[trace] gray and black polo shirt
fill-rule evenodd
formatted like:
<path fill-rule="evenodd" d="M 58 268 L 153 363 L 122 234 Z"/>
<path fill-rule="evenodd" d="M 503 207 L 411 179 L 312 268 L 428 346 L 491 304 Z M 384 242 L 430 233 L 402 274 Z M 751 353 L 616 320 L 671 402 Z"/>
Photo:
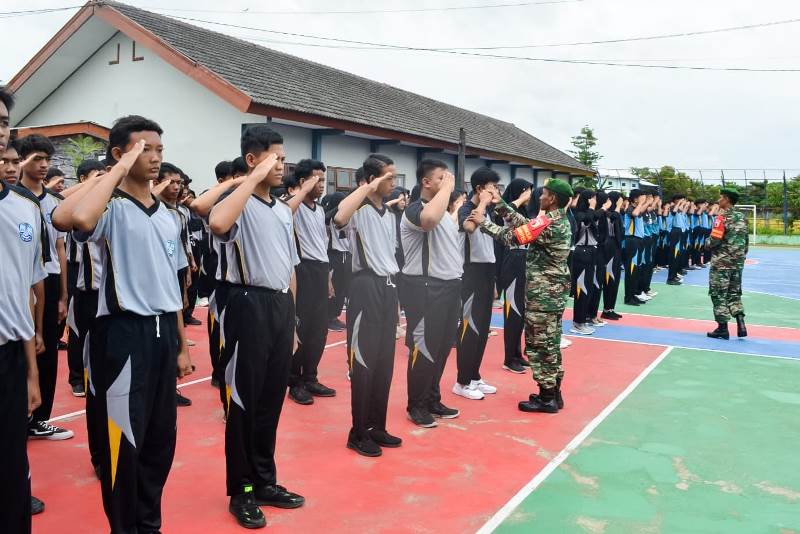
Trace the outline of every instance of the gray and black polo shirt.
<path fill-rule="evenodd" d="M 396 243 L 395 216 L 384 204 L 380 208 L 376 207 L 366 198 L 364 203 L 353 215 L 347 225 L 342 228 L 347 234 L 352 255 L 352 268 L 353 272 L 368 270 L 380 276 L 386 276 L 395 275 L 399 270 L 395 255 Z"/>
<path fill-rule="evenodd" d="M 93 290 L 99 290 L 102 273 L 101 271 L 102 263 L 101 251 L 96 242 L 87 242 L 83 243 L 77 243 L 78 252 L 77 256 L 78 262 L 78 273 L 76 283 L 76 288 L 82 291 Z M 73 236 L 72 241 L 76 242 Z"/>
<path fill-rule="evenodd" d="M 45 222 L 48 235 L 49 247 L 49 256 L 50 260 L 45 263 L 45 270 L 48 274 L 60 274 L 61 270 L 56 247 L 56 243 L 58 239 L 64 239 L 67 233 L 57 230 L 52 223 L 52 212 L 60 203 L 64 198 L 60 195 L 53 192 L 43 186 L 43 192 L 39 195 L 35 195 L 38 199 Z M 27 189 L 22 184 L 18 182 L 19 187 Z"/>
<path fill-rule="evenodd" d="M 298 208 L 294 215 L 295 234 L 297 253 L 301 260 L 310 260 L 327 263 L 328 259 L 327 252 L 327 234 L 324 209 L 321 205 L 315 202 L 310 208 L 304 201 Z"/>
<path fill-rule="evenodd" d="M 335 251 L 342 252 L 346 252 L 350 251 L 350 245 L 348 236 L 346 230 L 337 228 L 333 220 L 332 219 L 329 226 L 330 236 L 330 248 Z"/>
<path fill-rule="evenodd" d="M 495 258 L 494 241 L 492 237 L 476 228 L 476 230 L 471 234 L 465 231 L 463 225 L 466 220 L 477 207 L 471 200 L 467 200 L 459 210 L 458 215 L 459 238 L 464 260 L 464 265 L 475 263 L 487 264 L 488 263 L 495 263 Z M 484 214 L 487 218 L 489 213 L 485 210 Z"/>
<path fill-rule="evenodd" d="M 182 296 L 177 280 L 177 272 L 187 266 L 185 257 L 181 256 L 180 228 L 173 213 L 159 200 L 153 197 L 154 202 L 149 208 L 121 190 L 116 190 L 92 233 L 74 232 L 75 239 L 81 242 L 95 242 L 100 252 L 100 276 L 98 306 L 98 317 L 128 311 L 144 317 L 179 311 L 183 306 Z"/>
<path fill-rule="evenodd" d="M 0 347 L 11 341 L 29 340 L 34 337 L 34 324 L 30 308 L 30 287 L 47 277 L 45 262 L 49 254 L 48 236 L 37 197 L 26 189 L 2 183 L 0 193 L 0 276 Z"/>
<path fill-rule="evenodd" d="M 460 279 L 463 273 L 463 258 L 461 251 L 458 228 L 451 216 L 446 212 L 436 227 L 429 231 L 425 231 L 421 226 L 421 213 L 427 201 L 419 199 L 410 204 L 406 209 L 402 217 L 400 230 L 405 262 L 402 272 L 406 275 L 417 276 L 428 276 L 443 280 Z"/>
<path fill-rule="evenodd" d="M 294 225 L 291 210 L 284 201 L 271 197 L 269 201 L 255 195 L 251 195 L 238 219 L 226 234 L 217 236 L 221 245 L 221 250 L 218 271 L 218 279 L 237 284 L 262 287 L 279 291 L 288 290 L 295 267 L 299 262 L 295 241 Z M 221 271 L 224 277 L 220 278 Z"/>

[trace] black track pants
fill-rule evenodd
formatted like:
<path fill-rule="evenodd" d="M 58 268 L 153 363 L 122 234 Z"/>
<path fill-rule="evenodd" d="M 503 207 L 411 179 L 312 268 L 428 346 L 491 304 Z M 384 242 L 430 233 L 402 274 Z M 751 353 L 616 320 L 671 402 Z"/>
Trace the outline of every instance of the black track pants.
<path fill-rule="evenodd" d="M 641 247 L 641 238 L 626 235 L 623 253 L 625 273 L 625 301 L 632 300 L 637 293 L 640 268 L 638 264 Z"/>
<path fill-rule="evenodd" d="M 386 418 L 390 389 L 393 373 L 397 316 L 397 290 L 392 280 L 366 271 L 361 271 L 353 276 L 347 316 L 347 331 L 348 351 L 351 374 L 351 401 L 353 428 L 356 435 L 365 437 L 367 429 L 386 430 Z"/>
<path fill-rule="evenodd" d="M 669 234 L 668 249 L 668 262 L 669 260 L 668 280 L 674 280 L 677 276 L 681 268 L 681 231 L 677 228 L 673 228 Z"/>
<path fill-rule="evenodd" d="M 171 313 L 154 316 L 138 316 L 130 312 L 97 318 L 91 335 L 91 373 L 96 395 L 94 416 L 99 444 L 103 504 L 113 533 L 158 532 L 161 528 L 161 497 L 174 457 L 176 438 L 176 405 L 175 396 L 178 346 L 177 314 Z"/>
<path fill-rule="evenodd" d="M 480 368 L 488 338 L 494 297 L 496 267 L 494 263 L 475 263 L 465 265 L 461 289 L 461 299 L 462 303 L 461 322 L 456 345 L 458 374 L 457 381 L 462 385 L 469 385 L 472 380 L 481 380 Z"/>
<path fill-rule="evenodd" d="M 622 254 L 616 243 L 606 245 L 605 249 L 606 253 L 604 257 L 605 265 L 601 273 L 604 282 L 603 287 L 603 306 L 604 310 L 614 310 L 616 305 L 622 272 Z"/>
<path fill-rule="evenodd" d="M 37 362 L 39 374 L 39 383 L 42 403 L 33 413 L 32 421 L 46 421 L 51 417 L 57 379 L 58 363 L 58 344 L 60 336 L 58 317 L 58 303 L 60 296 L 60 274 L 49 274 L 44 281 L 44 308 L 42 328 L 42 333 L 45 346 L 45 351 L 37 356 Z"/>
<path fill-rule="evenodd" d="M 225 310 L 223 359 L 227 362 L 225 370 L 225 388 L 229 404 L 225 434 L 226 474 L 227 495 L 242 494 L 244 486 L 264 486 L 276 484 L 275 446 L 277 429 L 287 389 L 294 336 L 295 310 L 291 294 L 250 286 L 231 286 L 228 291 L 227 305 Z"/>
<path fill-rule="evenodd" d="M 341 315 L 345 300 L 349 296 L 352 274 L 352 255 L 348 252 L 329 250 L 330 268 L 332 272 L 332 283 L 334 291 L 334 296 L 328 299 L 328 320 L 336 319 Z"/>
<path fill-rule="evenodd" d="M 98 304 L 98 290 L 77 290 L 73 296 L 73 307 L 77 334 L 74 341 L 70 339 L 69 351 L 75 350 L 79 352 L 81 363 L 81 374 L 80 379 L 84 386 L 86 403 L 86 413 L 87 435 L 91 462 L 93 466 L 99 465 L 100 455 L 98 432 L 107 431 L 104 424 L 99 430 L 96 424 L 96 400 L 94 388 L 91 377 L 93 366 L 91 362 L 91 333 L 94 327 Z"/>
<path fill-rule="evenodd" d="M 221 403 L 227 413 L 227 395 L 223 386 L 225 377 L 224 376 L 226 361 L 223 360 L 222 353 L 224 346 L 224 338 L 222 334 L 223 323 L 225 319 L 225 312 L 227 301 L 227 296 L 230 285 L 226 282 L 219 282 L 209 298 L 207 328 L 209 339 L 209 350 L 212 367 L 212 377 L 220 386 L 219 390 Z"/>
<path fill-rule="evenodd" d="M 419 276 L 404 276 L 402 284 L 403 290 L 401 297 L 407 320 L 406 345 L 410 351 L 407 374 L 408 386 L 408 408 L 418 407 L 424 409 L 441 400 L 439 384 L 450 352 L 455 342 L 459 321 L 461 280 L 443 280 Z"/>
<path fill-rule="evenodd" d="M 575 287 L 575 294 L 573 308 L 573 321 L 576 323 L 585 323 L 589 321 L 590 317 L 590 310 L 592 301 L 598 289 L 595 283 L 595 278 L 597 247 L 589 246 L 576 246 L 572 256 L 572 270 L 573 284 Z"/>
<path fill-rule="evenodd" d="M 504 324 L 503 334 L 505 351 L 504 364 L 508 365 L 515 361 L 523 362 L 521 346 L 521 342 L 524 325 L 526 279 L 525 265 L 527 250 L 523 249 L 510 249 L 503 255 L 503 263 L 498 284 L 504 295 L 504 306 L 503 310 Z"/>
<path fill-rule="evenodd" d="M 297 332 L 300 344 L 292 360 L 290 383 L 294 385 L 317 382 L 318 365 L 321 360 L 327 338 L 328 326 L 328 316 L 327 305 L 329 264 L 315 261 L 304 260 L 296 267 L 297 287 Z"/>

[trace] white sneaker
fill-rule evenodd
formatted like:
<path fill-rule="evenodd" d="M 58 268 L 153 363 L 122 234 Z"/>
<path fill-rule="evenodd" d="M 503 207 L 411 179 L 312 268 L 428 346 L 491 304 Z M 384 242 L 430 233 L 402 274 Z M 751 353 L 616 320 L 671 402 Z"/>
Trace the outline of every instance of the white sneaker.
<path fill-rule="evenodd" d="M 593 318 L 591 322 L 592 326 L 597 327 L 602 327 L 606 325 L 607 323 L 601 319 L 599 318 Z"/>
<path fill-rule="evenodd" d="M 658 292 L 651 290 L 646 292 L 646 295 L 652 298 L 658 295 Z"/>
<path fill-rule="evenodd" d="M 562 336 L 560 344 L 560 349 L 565 349 L 571 346 L 572 342 L 566 338 Z"/>
<path fill-rule="evenodd" d="M 635 296 L 641 300 L 647 301 L 651 300 L 652 297 L 649 296 L 645 293 L 643 292 L 638 295 Z"/>
<path fill-rule="evenodd" d="M 484 398 L 484 393 L 478 389 L 477 385 L 475 385 L 475 381 L 471 381 L 470 385 L 464 386 L 456 382 L 453 387 L 452 392 L 455 394 L 471 400 L 480 400 Z"/>
<path fill-rule="evenodd" d="M 586 335 L 586 333 L 584 329 L 585 328 L 583 324 L 581 323 L 573 323 L 572 327 L 570 328 L 570 332 L 573 333 L 582 335 Z"/>
<path fill-rule="evenodd" d="M 208 298 L 204 298 L 206 297 L 199 299 L 196 304 L 197 307 L 208 307 L 209 303 Z"/>
<path fill-rule="evenodd" d="M 473 385 L 477 386 L 478 390 L 485 394 L 494 394 L 498 391 L 496 387 L 488 384 L 482 379 L 480 380 L 471 382 L 471 386 Z"/>

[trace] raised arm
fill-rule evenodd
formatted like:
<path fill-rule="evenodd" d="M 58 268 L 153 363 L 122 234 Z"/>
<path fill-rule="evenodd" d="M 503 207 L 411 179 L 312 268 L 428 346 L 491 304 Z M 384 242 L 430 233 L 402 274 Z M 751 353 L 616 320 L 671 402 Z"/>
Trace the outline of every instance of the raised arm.
<path fill-rule="evenodd" d="M 339 203 L 337 212 L 333 218 L 334 223 L 338 228 L 342 228 L 348 224 L 353 214 L 357 211 L 369 194 L 375 192 L 383 181 L 391 179 L 393 173 L 387 173 L 379 177 L 373 179 L 372 182 L 363 184 L 347 196 Z"/>
<path fill-rule="evenodd" d="M 298 192 L 286 201 L 290 208 L 293 214 L 295 213 L 308 194 L 316 186 L 320 179 L 318 176 L 310 176 L 304 180 L 303 185 L 299 188 Z"/>
<path fill-rule="evenodd" d="M 228 233 L 241 214 L 247 202 L 258 184 L 263 181 L 277 161 L 277 154 L 271 153 L 246 177 L 245 181 L 211 211 L 209 218 L 209 226 L 212 232 L 217 235 L 224 235 Z"/>
<path fill-rule="evenodd" d="M 447 211 L 450 195 L 453 191 L 455 187 L 455 178 L 453 174 L 448 171 L 443 171 L 441 188 L 427 204 L 423 208 L 420 214 L 420 225 L 423 230 L 427 232 L 435 228 L 439 223 Z"/>
<path fill-rule="evenodd" d="M 227 191 L 242 184 L 246 180 L 247 176 L 243 176 L 234 179 L 219 183 L 208 190 L 192 202 L 191 209 L 201 217 L 207 217 L 211 210 L 217 202 L 220 197 Z"/>
<path fill-rule="evenodd" d="M 52 222 L 55 228 L 61 231 L 71 231 L 74 225 L 73 218 L 75 209 L 82 201 L 86 196 L 90 194 L 99 183 L 102 176 L 104 176 L 105 172 L 91 171 L 87 180 L 65 191 L 71 191 L 52 213 Z"/>

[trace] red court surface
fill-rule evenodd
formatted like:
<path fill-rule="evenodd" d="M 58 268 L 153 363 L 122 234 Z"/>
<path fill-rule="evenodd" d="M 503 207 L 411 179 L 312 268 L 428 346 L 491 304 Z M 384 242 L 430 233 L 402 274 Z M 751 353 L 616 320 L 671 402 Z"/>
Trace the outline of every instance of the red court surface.
<path fill-rule="evenodd" d="M 566 409 L 557 415 L 519 413 L 515 405 L 535 389 L 530 374 L 516 375 L 502 370 L 502 335 L 490 338 L 483 366 L 484 380 L 498 386 L 500 392 L 481 401 L 470 401 L 449 393 L 455 378 L 455 350 L 451 355 L 442 385 L 444 403 L 463 410 L 460 418 L 443 422 L 435 429 L 420 429 L 405 419 L 405 384 L 406 350 L 398 341 L 388 429 L 405 440 L 400 449 L 385 449 L 383 458 L 364 458 L 344 447 L 350 424 L 349 385 L 346 379 L 345 348 L 341 343 L 326 350 L 320 370 L 320 381 L 339 390 L 336 398 L 319 400 L 312 406 L 299 406 L 287 399 L 279 429 L 277 456 L 279 483 L 307 497 L 306 507 L 288 511 L 264 508 L 271 532 L 452 532 L 475 531 L 541 469 L 663 351 L 663 347 L 578 339 L 564 353 L 566 373 L 564 389 Z M 241 532 L 227 509 L 224 482 L 224 432 L 217 390 L 204 381 L 181 389 L 195 404 L 179 410 L 177 453 L 163 499 L 164 533 Z M 108 532 L 97 483 L 88 460 L 84 418 L 77 416 L 57 423 L 76 431 L 76 438 L 62 442 L 31 442 L 29 446 L 34 494 L 46 501 L 47 512 L 34 518 L 34 532 Z M 191 380 L 210 376 L 204 326 L 189 328 L 189 336 L 198 343 L 191 351 L 198 370 Z M 62 369 L 54 417 L 82 409 L 82 399 L 73 399 L 67 387 L 65 355 L 62 351 Z M 344 333 L 330 334 L 329 345 L 344 340 Z"/>

